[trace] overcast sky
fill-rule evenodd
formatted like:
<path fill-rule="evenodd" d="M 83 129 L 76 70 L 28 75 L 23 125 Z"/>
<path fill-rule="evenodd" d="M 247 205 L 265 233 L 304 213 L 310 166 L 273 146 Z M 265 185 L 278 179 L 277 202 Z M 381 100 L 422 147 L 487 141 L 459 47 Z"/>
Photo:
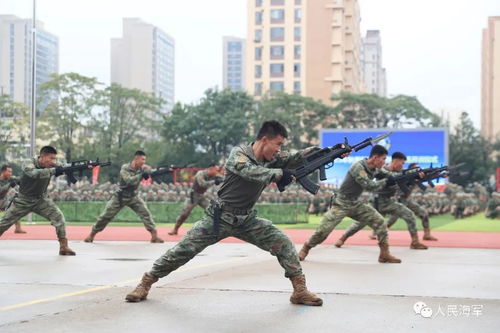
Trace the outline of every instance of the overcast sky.
<path fill-rule="evenodd" d="M 37 18 L 44 22 L 47 30 L 60 37 L 60 72 L 75 72 L 96 77 L 105 83 L 109 83 L 110 73 L 110 38 L 122 36 L 122 17 L 137 17 L 157 26 L 175 38 L 176 46 L 175 100 L 183 102 L 197 101 L 208 87 L 222 86 L 222 36 L 227 35 L 246 37 L 246 0 L 139 0 L 37 0 Z M 362 34 L 368 29 L 381 29 L 383 53 L 383 64 L 387 69 L 389 95 L 404 94 L 417 96 L 423 104 L 432 110 L 448 109 L 469 111 L 476 125 L 479 125 L 480 111 L 481 30 L 487 26 L 487 16 L 500 16 L 500 0 L 360 0 Z M 0 14 L 12 14 L 25 18 L 32 17 L 32 0 L 0 0 Z"/>

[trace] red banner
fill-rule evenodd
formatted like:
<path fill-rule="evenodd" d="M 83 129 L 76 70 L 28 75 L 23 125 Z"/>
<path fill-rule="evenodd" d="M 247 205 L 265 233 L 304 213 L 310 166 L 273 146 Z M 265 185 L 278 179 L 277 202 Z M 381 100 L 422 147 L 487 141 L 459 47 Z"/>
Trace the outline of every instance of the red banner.
<path fill-rule="evenodd" d="M 500 168 L 497 168 L 496 173 L 496 191 L 500 191 Z"/>
<path fill-rule="evenodd" d="M 98 183 L 99 172 L 100 170 L 100 166 L 97 166 L 92 169 L 92 184 L 94 185 Z"/>

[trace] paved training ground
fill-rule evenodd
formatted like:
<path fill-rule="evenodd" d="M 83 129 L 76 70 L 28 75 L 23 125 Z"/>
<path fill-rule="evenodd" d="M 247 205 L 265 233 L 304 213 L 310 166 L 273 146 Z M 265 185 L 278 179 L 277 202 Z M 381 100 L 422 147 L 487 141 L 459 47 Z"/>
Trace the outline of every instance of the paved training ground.
<path fill-rule="evenodd" d="M 404 262 L 392 265 L 376 263 L 378 248 L 374 246 L 358 246 L 356 237 L 341 250 L 326 244 L 313 249 L 303 266 L 311 290 L 320 294 L 324 301 L 323 307 L 306 307 L 289 304 L 291 287 L 276 259 L 250 244 L 238 243 L 221 243 L 209 247 L 185 266 L 154 285 L 146 302 L 134 304 L 124 302 L 124 296 L 133 288 L 144 271 L 150 268 L 153 261 L 175 243 L 155 244 L 133 241 L 99 241 L 108 233 L 114 235 L 112 227 L 107 228 L 93 244 L 71 240 L 70 245 L 77 253 L 77 257 L 62 257 L 57 255 L 58 243 L 53 240 L 14 240 L 13 237 L 30 238 L 37 228 L 48 230 L 54 238 L 52 226 L 26 226 L 30 234 L 15 236 L 9 230 L 0 241 L 0 332 L 139 332 L 355 332 L 364 331 L 377 332 L 434 331 L 457 332 L 498 332 L 500 321 L 500 255 L 498 234 L 482 234 L 493 236 L 491 249 L 432 248 L 426 251 L 411 250 L 406 246 L 392 246 L 392 252 Z M 421 301 L 427 304 L 424 315 L 432 314 L 430 319 L 414 313 L 414 304 Z M 68 227 L 70 239 L 76 238 L 76 228 L 81 228 L 84 236 L 90 227 Z M 141 226 L 132 230 L 144 240 L 149 237 Z M 408 243 L 408 233 L 402 233 L 400 242 Z M 391 242 L 396 241 L 398 235 L 391 231 Z M 436 233 L 437 238 L 446 239 L 446 233 Z M 297 230 L 287 230 L 295 240 Z M 336 232 L 328 244 L 342 233 Z M 364 233 L 358 236 L 360 241 L 366 237 Z M 161 236 L 166 235 L 166 229 L 161 229 Z M 313 231 L 308 230 L 303 239 Z"/>

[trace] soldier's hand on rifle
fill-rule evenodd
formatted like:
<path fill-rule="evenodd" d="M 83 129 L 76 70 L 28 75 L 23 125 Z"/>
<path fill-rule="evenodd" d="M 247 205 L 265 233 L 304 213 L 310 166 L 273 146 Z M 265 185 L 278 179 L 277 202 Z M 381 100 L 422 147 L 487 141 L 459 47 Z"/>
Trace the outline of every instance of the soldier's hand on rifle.
<path fill-rule="evenodd" d="M 142 174 L 142 178 L 146 180 L 148 180 L 150 177 L 150 171 L 144 171 Z"/>
<path fill-rule="evenodd" d="M 332 147 L 334 149 L 342 149 L 346 148 L 345 144 L 343 143 L 339 143 Z M 340 158 L 342 158 L 342 159 L 350 155 L 351 153 L 352 152 L 347 152 L 343 154 Z"/>
<path fill-rule="evenodd" d="M 214 181 L 215 185 L 218 185 L 223 182 L 223 178 L 221 177 L 216 177 Z"/>
<path fill-rule="evenodd" d="M 395 178 L 391 175 L 390 175 L 385 179 L 387 179 L 386 184 L 387 186 L 391 186 L 396 185 L 396 183 Z"/>
<path fill-rule="evenodd" d="M 418 174 L 421 179 L 425 177 L 425 173 L 423 172 L 419 172 Z"/>
<path fill-rule="evenodd" d="M 63 174 L 64 172 L 64 168 L 62 166 L 59 166 L 55 167 L 55 177 L 57 177 Z"/>
<path fill-rule="evenodd" d="M 11 180 L 10 183 L 10 187 L 12 187 L 12 188 L 16 186 L 16 184 L 17 186 L 19 182 L 16 180 Z"/>

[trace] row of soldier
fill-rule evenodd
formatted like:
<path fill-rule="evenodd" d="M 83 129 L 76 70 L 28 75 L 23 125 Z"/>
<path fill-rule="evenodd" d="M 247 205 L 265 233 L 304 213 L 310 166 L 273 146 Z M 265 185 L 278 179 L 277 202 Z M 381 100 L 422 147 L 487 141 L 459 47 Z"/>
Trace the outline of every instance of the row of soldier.
<path fill-rule="evenodd" d="M 383 146 L 373 145 L 369 158 L 357 162 L 351 166 L 341 187 L 332 200 L 331 208 L 323 217 L 318 228 L 298 253 L 288 237 L 269 221 L 258 217 L 253 207 L 269 184 L 275 183 L 283 190 L 294 181 L 292 170 L 302 163 L 304 157 L 319 148 L 313 147 L 291 154 L 280 151 L 288 132 L 278 121 L 266 121 L 258 132 L 255 142 L 235 147 L 228 158 L 225 167 L 226 174 L 223 180 L 217 180 L 219 168 L 214 166 L 197 176 L 185 206 L 170 234 L 175 234 L 182 223 L 196 205 L 206 208 L 206 216 L 195 224 L 185 237 L 157 260 L 150 271 L 144 274 L 138 286 L 126 296 L 126 301 L 137 302 L 145 300 L 153 284 L 186 263 L 206 247 L 230 236 L 237 237 L 253 244 L 277 257 L 292 285 L 294 290 L 290 300 L 293 304 L 322 305 L 322 300 L 307 289 L 304 274 L 299 260 L 304 260 L 312 248 L 323 242 L 344 217 L 348 216 L 356 220 L 336 243 L 340 248 L 348 238 L 367 225 L 373 228 L 380 248 L 378 259 L 379 263 L 402 263 L 390 253 L 387 218 L 403 218 L 407 224 L 411 238 L 410 249 L 428 249 L 418 238 L 415 214 L 408 197 L 397 195 L 396 177 L 402 169 L 406 156 L 399 152 L 393 153 L 391 163 L 384 167 L 388 152 Z M 24 165 L 18 193 L 0 220 L 0 235 L 22 217 L 32 211 L 50 220 L 55 229 L 60 243 L 59 255 L 75 255 L 68 245 L 63 214 L 46 193 L 51 178 L 61 176 L 65 169 L 56 163 L 57 152 L 53 147 L 47 146 L 40 151 L 40 156 L 34 158 Z M 146 164 L 146 153 L 137 151 L 131 163 L 124 164 L 121 169 L 119 187 L 108 202 L 85 241 L 91 243 L 123 207 L 128 206 L 143 218 L 145 227 L 152 234 L 151 243 L 164 242 L 159 237 L 153 220 L 145 203 L 137 193 L 141 180 L 149 178 L 154 172 Z M 208 187 L 222 183 L 215 199 L 210 204 L 204 194 Z M 359 198 L 363 191 L 371 191 L 377 194 L 372 206 Z M 436 240 L 431 234 L 427 216 L 424 225 L 424 239 Z M 416 167 L 413 171 L 422 179 L 425 175 Z M 344 144 L 337 144 L 333 149 L 346 148 Z M 350 155 L 347 150 L 340 158 Z"/>

